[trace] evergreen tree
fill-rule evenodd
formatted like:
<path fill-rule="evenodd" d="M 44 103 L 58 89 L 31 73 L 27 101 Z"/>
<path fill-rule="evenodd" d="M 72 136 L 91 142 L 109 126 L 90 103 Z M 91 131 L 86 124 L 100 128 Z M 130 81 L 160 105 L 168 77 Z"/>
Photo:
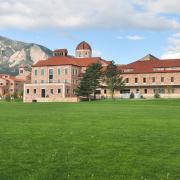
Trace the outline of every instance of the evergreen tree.
<path fill-rule="evenodd" d="M 123 88 L 125 84 L 121 76 L 119 75 L 121 75 L 121 71 L 119 70 L 118 69 L 114 62 L 112 61 L 107 67 L 107 68 L 104 74 L 104 80 L 107 85 L 107 88 L 110 90 L 111 94 L 111 98 L 114 99 L 114 94 L 115 90 L 119 90 L 123 89 Z"/>
<path fill-rule="evenodd" d="M 89 65 L 85 73 L 84 73 L 80 83 L 80 86 L 77 88 L 76 93 L 79 96 L 85 96 L 90 99 L 90 95 L 93 94 L 95 100 L 96 96 L 96 89 L 100 87 L 100 81 L 102 73 L 101 71 L 102 67 L 103 66 L 99 63 L 94 63 L 90 65 Z"/>

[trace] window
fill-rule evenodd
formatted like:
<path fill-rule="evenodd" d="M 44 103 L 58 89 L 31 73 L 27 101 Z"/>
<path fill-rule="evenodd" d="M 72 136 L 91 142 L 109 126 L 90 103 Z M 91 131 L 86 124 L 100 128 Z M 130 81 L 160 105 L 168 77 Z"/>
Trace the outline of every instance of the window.
<path fill-rule="evenodd" d="M 171 82 L 174 82 L 174 77 L 171 77 Z"/>
<path fill-rule="evenodd" d="M 147 94 L 148 90 L 146 89 L 144 89 L 144 93 Z"/>
<path fill-rule="evenodd" d="M 107 92 L 106 88 L 104 91 L 104 94 L 108 93 Z"/>
<path fill-rule="evenodd" d="M 37 84 L 37 80 L 35 80 L 34 83 Z"/>
<path fill-rule="evenodd" d="M 61 83 L 61 81 L 62 80 L 58 79 L 58 83 Z"/>
<path fill-rule="evenodd" d="M 77 90 L 73 89 L 73 94 L 76 95 L 76 91 Z"/>
<path fill-rule="evenodd" d="M 54 74 L 54 70 L 53 69 L 49 69 L 49 83 L 53 83 Z"/>
<path fill-rule="evenodd" d="M 164 94 L 165 93 L 165 89 L 163 88 L 159 88 L 159 92 L 160 94 Z"/>
<path fill-rule="evenodd" d="M 161 82 L 164 82 L 164 77 L 161 77 Z"/>
<path fill-rule="evenodd" d="M 34 94 L 36 94 L 36 89 L 34 89 Z"/>
<path fill-rule="evenodd" d="M 44 80 L 41 80 L 41 83 L 44 84 Z"/>
<path fill-rule="evenodd" d="M 50 89 L 50 93 L 53 94 L 54 94 L 54 90 L 52 89 Z"/>
<path fill-rule="evenodd" d="M 29 90 L 28 88 L 26 92 L 27 92 L 27 93 L 28 95 L 30 91 Z"/>
<path fill-rule="evenodd" d="M 75 75 L 75 69 L 73 69 L 72 72 L 73 75 Z"/>
<path fill-rule="evenodd" d="M 95 94 L 96 93 L 98 95 L 102 94 L 101 93 L 101 90 L 96 90 Z"/>
<path fill-rule="evenodd" d="M 129 83 L 129 78 L 126 78 L 125 81 L 127 83 Z"/>
<path fill-rule="evenodd" d="M 38 74 L 38 70 L 36 68 L 35 70 L 34 73 L 35 71 L 35 76 L 39 75 Z"/>
<path fill-rule="evenodd" d="M 76 70 L 76 75 L 78 75 L 78 70 L 76 68 L 75 72 Z"/>
<path fill-rule="evenodd" d="M 152 77 L 152 82 L 155 83 L 155 77 Z"/>
<path fill-rule="evenodd" d="M 129 94 L 130 93 L 130 89 L 124 89 L 119 92 L 122 94 Z"/>
<path fill-rule="evenodd" d="M 138 78 L 135 78 L 135 83 L 138 83 Z"/>
<path fill-rule="evenodd" d="M 58 75 L 61 75 L 61 69 L 59 67 L 58 71 Z"/>
<path fill-rule="evenodd" d="M 58 94 L 61 94 L 61 89 L 58 89 Z"/>
<path fill-rule="evenodd" d="M 23 74 L 23 70 L 20 70 L 20 74 Z"/>
<path fill-rule="evenodd" d="M 69 89 L 66 89 L 66 93 L 69 94 Z"/>
<path fill-rule="evenodd" d="M 143 83 L 146 83 L 146 78 L 143 78 Z"/>
<path fill-rule="evenodd" d="M 68 73 L 68 68 L 65 68 L 65 75 L 69 74 Z"/>
<path fill-rule="evenodd" d="M 44 76 L 45 74 L 45 70 L 43 68 L 41 71 L 41 75 Z"/>
<path fill-rule="evenodd" d="M 153 90 L 155 95 L 157 93 L 161 94 L 165 94 L 165 90 L 162 86 L 161 88 L 157 88 Z"/>
<path fill-rule="evenodd" d="M 124 69 L 123 72 L 127 73 L 132 72 L 135 70 L 133 69 Z"/>
<path fill-rule="evenodd" d="M 136 89 L 136 93 L 139 93 L 141 91 L 138 89 Z"/>

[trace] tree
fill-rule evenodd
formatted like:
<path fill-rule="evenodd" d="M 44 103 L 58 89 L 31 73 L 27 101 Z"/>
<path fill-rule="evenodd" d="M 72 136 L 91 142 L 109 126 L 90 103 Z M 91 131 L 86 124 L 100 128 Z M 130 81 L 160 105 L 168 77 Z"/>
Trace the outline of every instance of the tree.
<path fill-rule="evenodd" d="M 80 84 L 76 90 L 76 95 L 79 96 L 84 96 L 88 98 L 90 101 L 90 96 L 92 92 L 92 90 L 90 86 L 90 81 L 88 80 L 90 80 L 86 73 L 85 73 L 82 78 L 80 82 Z"/>
<path fill-rule="evenodd" d="M 102 75 L 101 68 L 102 70 L 102 65 L 99 63 L 94 63 L 90 65 L 89 65 L 85 73 L 84 73 L 80 83 L 80 86 L 77 88 L 76 93 L 79 96 L 85 96 L 89 98 L 90 101 L 90 96 L 92 93 L 95 100 L 96 98 L 96 91 L 98 87 L 99 89 L 100 85 L 100 80 Z"/>
<path fill-rule="evenodd" d="M 115 90 L 120 90 L 124 88 L 125 84 L 125 82 L 124 82 L 122 77 L 119 75 L 121 75 L 121 71 L 119 70 L 118 69 L 114 62 L 112 61 L 107 67 L 107 68 L 104 74 L 104 81 L 106 84 L 108 89 L 110 90 L 111 94 L 111 98 L 114 99 L 114 94 Z"/>

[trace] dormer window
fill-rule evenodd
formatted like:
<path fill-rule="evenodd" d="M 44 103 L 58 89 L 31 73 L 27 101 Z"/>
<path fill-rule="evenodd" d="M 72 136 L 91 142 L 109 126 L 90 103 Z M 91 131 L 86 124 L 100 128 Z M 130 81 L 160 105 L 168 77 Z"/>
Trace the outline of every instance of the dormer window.
<path fill-rule="evenodd" d="M 125 73 L 129 73 L 134 71 L 134 69 L 124 69 L 123 72 Z"/>

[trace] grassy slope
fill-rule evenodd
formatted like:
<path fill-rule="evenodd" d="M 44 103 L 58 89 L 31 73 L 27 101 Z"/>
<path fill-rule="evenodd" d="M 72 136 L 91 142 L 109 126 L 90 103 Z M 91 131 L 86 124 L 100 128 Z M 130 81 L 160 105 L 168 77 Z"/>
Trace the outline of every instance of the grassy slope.
<path fill-rule="evenodd" d="M 42 180 L 51 179 L 83 179 L 95 179 L 99 180 L 103 179 L 138 179 L 171 179 L 173 180 L 180 179 L 180 100 L 155 100 L 151 101 L 127 101 L 105 102 L 94 102 L 90 103 L 86 102 L 77 104 L 34 104 L 12 103 L 0 103 L 0 180 L 13 179 L 23 179 L 21 180 L 32 179 Z"/>

